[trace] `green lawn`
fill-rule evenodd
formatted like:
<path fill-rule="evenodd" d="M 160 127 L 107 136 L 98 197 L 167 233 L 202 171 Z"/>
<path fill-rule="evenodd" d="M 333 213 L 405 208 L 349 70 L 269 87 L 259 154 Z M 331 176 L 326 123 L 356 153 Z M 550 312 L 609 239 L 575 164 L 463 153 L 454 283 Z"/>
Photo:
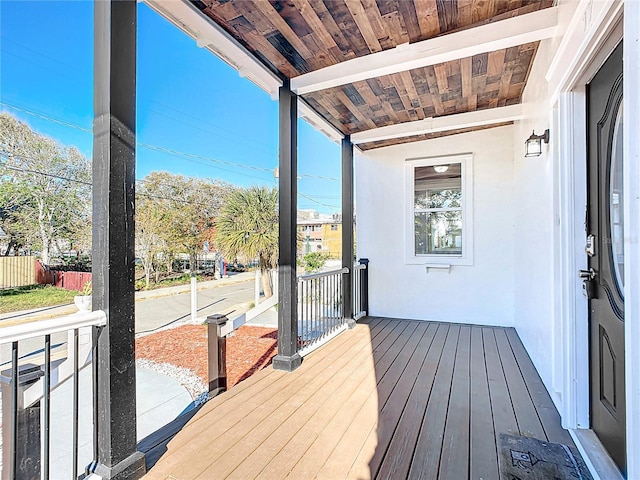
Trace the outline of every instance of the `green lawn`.
<path fill-rule="evenodd" d="M 11 312 L 38 308 L 72 303 L 74 296 L 80 292 L 67 290 L 50 286 L 32 286 L 7 290 L 0 290 L 0 313 L 7 313 Z"/>

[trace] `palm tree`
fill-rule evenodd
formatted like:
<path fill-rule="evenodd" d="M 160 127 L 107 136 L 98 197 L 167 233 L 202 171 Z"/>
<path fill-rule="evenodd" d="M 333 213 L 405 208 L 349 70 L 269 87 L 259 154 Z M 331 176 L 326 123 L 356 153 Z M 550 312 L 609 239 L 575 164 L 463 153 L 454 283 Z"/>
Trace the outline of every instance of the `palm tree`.
<path fill-rule="evenodd" d="M 216 222 L 216 244 L 227 258 L 233 258 L 240 255 L 250 259 L 257 258 L 262 275 L 263 287 L 266 299 L 272 295 L 269 270 L 277 267 L 278 253 L 278 191 L 274 188 L 253 186 L 246 189 L 239 189 L 230 194 L 221 210 Z"/>

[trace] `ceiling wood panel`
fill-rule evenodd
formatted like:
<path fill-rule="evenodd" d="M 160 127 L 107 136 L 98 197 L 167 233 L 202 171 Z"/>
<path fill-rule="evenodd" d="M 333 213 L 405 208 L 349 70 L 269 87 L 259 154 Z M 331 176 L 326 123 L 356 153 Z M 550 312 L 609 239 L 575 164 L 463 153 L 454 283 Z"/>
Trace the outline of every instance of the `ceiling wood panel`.
<path fill-rule="evenodd" d="M 538 43 L 531 43 L 516 47 L 431 66 L 311 93 L 303 96 L 308 103 L 344 134 L 351 134 L 374 128 L 431 117 L 460 113 L 520 103 L 526 80 Z M 336 117 L 335 112 L 341 113 Z"/>
<path fill-rule="evenodd" d="M 401 44 L 416 42 L 529 13 L 552 6 L 552 0 L 238 0 L 190 0 L 193 4 L 236 39 L 277 74 L 291 78 L 374 53 L 392 49 Z M 302 95 L 310 107 L 345 135 L 396 124 L 520 103 L 539 41 L 438 64 L 355 82 Z M 373 142 L 360 145 L 364 150 L 491 127 L 467 129 Z"/>
<path fill-rule="evenodd" d="M 406 137 L 375 141 L 358 144 L 358 148 L 364 151 L 379 148 L 401 144 L 416 142 L 455 135 L 459 134 L 505 126 L 514 124 L 511 122 L 501 122 L 501 123 L 451 130 L 440 132 L 416 135 Z"/>
<path fill-rule="evenodd" d="M 290 78 L 353 58 L 388 49 L 407 42 L 413 43 L 444 34 L 531 12 L 552 6 L 553 0 L 327 0 L 243 0 L 239 1 L 217 0 L 190 0 L 200 9 L 274 69 Z M 278 57 L 257 38 L 261 36 L 280 52 Z M 283 65 L 281 57 L 287 59 Z"/>

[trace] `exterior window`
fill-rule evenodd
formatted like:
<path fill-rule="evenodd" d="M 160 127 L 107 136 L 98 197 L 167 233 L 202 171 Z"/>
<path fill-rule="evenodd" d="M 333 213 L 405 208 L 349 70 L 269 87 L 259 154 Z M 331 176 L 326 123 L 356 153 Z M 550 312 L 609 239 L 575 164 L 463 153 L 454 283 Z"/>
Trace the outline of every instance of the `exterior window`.
<path fill-rule="evenodd" d="M 453 163 L 449 165 L 426 166 L 416 167 L 414 171 L 414 223 L 415 255 L 436 254 L 462 254 L 462 206 L 461 163 Z"/>
<path fill-rule="evenodd" d="M 338 225 L 334 224 L 332 224 L 331 227 L 331 231 L 337 231 L 338 229 Z"/>
<path fill-rule="evenodd" d="M 407 263 L 420 264 L 435 263 L 457 265 L 472 265 L 471 193 L 471 155 L 464 156 L 444 157 L 408 161 L 406 167 L 406 184 L 408 209 L 407 226 Z"/>

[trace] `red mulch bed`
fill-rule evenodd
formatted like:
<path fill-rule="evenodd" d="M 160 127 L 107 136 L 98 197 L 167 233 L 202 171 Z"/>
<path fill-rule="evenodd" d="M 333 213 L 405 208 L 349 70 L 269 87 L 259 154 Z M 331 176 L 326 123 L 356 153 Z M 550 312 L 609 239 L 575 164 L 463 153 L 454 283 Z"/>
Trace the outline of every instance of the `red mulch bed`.
<path fill-rule="evenodd" d="M 136 339 L 136 357 L 145 359 L 160 363 L 167 363 L 189 369 L 197 375 L 208 385 L 207 327 L 203 325 L 186 325 L 177 328 L 156 333 Z M 227 384 L 229 388 L 249 377 L 257 371 L 271 364 L 272 357 L 277 353 L 277 330 L 269 328 L 244 326 L 236 330 L 233 336 L 227 338 L 226 350 L 227 372 Z"/>

